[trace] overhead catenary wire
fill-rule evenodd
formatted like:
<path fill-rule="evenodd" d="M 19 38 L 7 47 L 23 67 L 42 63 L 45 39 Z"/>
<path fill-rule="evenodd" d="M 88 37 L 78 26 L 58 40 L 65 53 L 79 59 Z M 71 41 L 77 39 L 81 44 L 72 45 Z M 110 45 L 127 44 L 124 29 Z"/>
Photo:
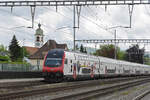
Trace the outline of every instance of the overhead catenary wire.
<path fill-rule="evenodd" d="M 59 13 L 60 14 L 65 17 L 70 18 L 68 19 L 72 20 L 70 17 L 63 14 Z M 59 12 L 55 12 L 57 13 Z M 88 28 L 87 30 L 89 30 Z M 82 29 L 81 31 L 83 31 Z M 97 34 L 96 32 L 95 34 Z M 82 21 L 81 22 L 82 24 Z M 84 28 L 85 28 L 85 27 L 84 26 Z M 93 31 L 93 33 L 94 33 L 94 32 Z"/>
<path fill-rule="evenodd" d="M 85 18 L 87 17 L 81 16 L 83 17 L 87 20 L 88 20 L 93 23 L 97 25 L 99 27 L 103 28 L 104 30 L 104 28 L 96 23 L 90 19 Z M 18 15 L 14 13 L 12 14 L 18 17 L 20 17 L 28 21 L 32 21 L 31 20 Z M 11 12 L 6 11 L 8 10 L 2 10 L 8 12 L 9 13 Z M 37 23 L 39 22 L 34 22 Z M 47 28 L 45 25 L 44 26 Z M 63 15 L 62 13 L 61 15 Z M 59 14 L 60 14 L 60 13 L 59 12 Z M 53 27 L 53 29 L 54 29 L 54 28 Z"/>
<path fill-rule="evenodd" d="M 63 16 L 68 18 L 73 21 L 73 19 L 66 15 L 62 14 L 59 12 L 54 11 L 57 13 Z M 84 27 L 86 30 L 90 30 L 88 29 L 85 27 Z M 90 32 L 91 33 L 97 34 L 98 33 Z M 82 20 L 81 23 L 83 23 Z M 82 32 L 84 31 L 82 30 L 81 30 Z M 51 10 L 50 8 L 49 10 Z M 72 23 L 72 22 L 71 21 L 71 23 Z"/>
<path fill-rule="evenodd" d="M 12 13 L 9 11 L 2 9 L 0 9 L 0 11 L 5 12 L 9 14 L 17 17 L 25 20 L 29 22 L 31 22 L 31 19 L 26 18 L 15 13 L 14 12 Z M 47 27 L 47 26 L 41 23 L 43 27 L 44 26 L 46 29 Z M 34 23 L 38 24 L 40 22 L 34 21 Z M 51 26 L 51 28 L 52 28 L 52 27 Z M 54 28 L 53 27 L 53 29 L 54 29 Z"/>
<path fill-rule="evenodd" d="M 102 26 L 101 26 L 92 20 L 82 15 L 84 19 L 89 21 L 93 23 L 99 27 L 104 28 L 106 27 Z M 26 20 L 30 21 L 32 20 L 28 19 Z M 19 15 L 18 17 L 20 17 Z M 46 25 L 45 27 L 47 27 Z M 22 16 L 21 17 L 22 19 Z M 25 19 L 26 19 L 26 18 L 25 17 Z M 84 26 L 84 28 L 85 28 L 85 27 Z M 93 31 L 93 33 L 94 33 L 94 32 Z M 96 34 L 97 34 L 97 33 L 96 32 Z"/>

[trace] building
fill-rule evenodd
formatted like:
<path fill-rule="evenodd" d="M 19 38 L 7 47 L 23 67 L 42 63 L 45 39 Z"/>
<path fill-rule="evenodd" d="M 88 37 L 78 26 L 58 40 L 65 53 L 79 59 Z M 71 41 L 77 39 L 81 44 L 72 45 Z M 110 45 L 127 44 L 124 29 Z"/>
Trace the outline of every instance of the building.
<path fill-rule="evenodd" d="M 141 49 L 140 50 L 139 45 L 133 45 L 133 46 L 126 50 L 127 56 L 127 61 L 132 62 L 141 63 L 142 65 L 144 61 L 143 60 L 145 50 L 143 48 Z"/>
<path fill-rule="evenodd" d="M 34 54 L 34 53 L 38 51 L 39 48 L 35 47 L 23 46 L 29 54 L 29 56 Z"/>
<path fill-rule="evenodd" d="M 44 37 L 43 30 L 41 28 L 41 24 L 39 22 L 38 27 L 37 31 L 36 29 L 35 38 L 35 47 L 39 48 L 43 46 L 44 40 L 43 42 Z"/>
<path fill-rule="evenodd" d="M 42 47 L 38 49 L 38 51 L 34 53 L 34 54 L 29 57 L 31 64 L 37 66 L 42 67 L 44 58 L 46 54 L 47 54 L 49 50 L 54 49 L 58 48 L 56 49 L 62 49 L 67 50 L 68 48 L 67 49 L 67 44 L 57 44 L 55 40 L 48 40 Z"/>
<path fill-rule="evenodd" d="M 29 56 L 32 55 L 37 51 L 38 51 L 39 48 L 43 46 L 44 39 L 43 41 L 44 37 L 43 30 L 41 29 L 41 25 L 39 22 L 38 26 L 38 30 L 37 28 L 36 31 L 34 35 L 34 46 L 36 47 L 23 46 L 27 51 L 29 54 Z"/>
<path fill-rule="evenodd" d="M 38 66 L 38 68 L 42 67 L 45 54 L 50 50 L 53 49 L 57 49 L 55 48 L 59 49 L 63 49 L 67 50 L 68 48 L 67 49 L 67 44 L 59 44 L 55 42 L 57 41 L 53 40 L 48 40 L 43 46 L 44 41 L 44 37 L 43 30 L 41 28 L 41 24 L 38 24 L 38 28 L 35 33 L 34 37 L 35 39 L 34 43 L 35 47 L 24 46 L 24 47 L 27 51 L 29 54 L 29 58 L 31 65 Z"/>

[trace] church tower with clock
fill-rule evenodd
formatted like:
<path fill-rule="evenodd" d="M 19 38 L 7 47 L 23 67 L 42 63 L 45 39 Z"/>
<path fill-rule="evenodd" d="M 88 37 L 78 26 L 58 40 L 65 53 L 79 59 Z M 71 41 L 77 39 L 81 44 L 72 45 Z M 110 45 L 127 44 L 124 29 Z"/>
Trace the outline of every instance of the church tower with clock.
<path fill-rule="evenodd" d="M 39 48 L 43 46 L 43 44 L 44 40 L 43 42 L 44 37 L 43 30 L 41 28 L 41 24 L 39 22 L 38 27 L 37 31 L 36 29 L 35 38 L 35 47 L 38 47 Z"/>

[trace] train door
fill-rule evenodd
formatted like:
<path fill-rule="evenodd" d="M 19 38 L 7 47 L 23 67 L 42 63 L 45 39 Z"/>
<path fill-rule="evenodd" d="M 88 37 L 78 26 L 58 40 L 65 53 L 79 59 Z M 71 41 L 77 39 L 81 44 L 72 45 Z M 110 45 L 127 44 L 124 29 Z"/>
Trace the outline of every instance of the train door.
<path fill-rule="evenodd" d="M 69 71 L 69 67 L 68 69 L 69 66 L 68 65 L 68 58 L 65 57 L 64 66 L 64 72 L 65 76 Z"/>
<path fill-rule="evenodd" d="M 78 65 L 76 64 L 79 64 L 78 59 L 78 55 L 75 53 L 73 53 L 72 66 L 71 65 L 72 69 L 73 74 L 72 72 L 73 75 L 73 78 L 76 80 L 79 73 L 78 69 Z"/>
<path fill-rule="evenodd" d="M 100 75 L 105 74 L 105 67 L 103 58 L 99 57 L 99 71 Z"/>
<path fill-rule="evenodd" d="M 106 73 L 105 64 L 104 62 L 100 62 L 100 74 L 105 74 Z"/>
<path fill-rule="evenodd" d="M 68 56 L 68 60 L 67 58 L 68 62 L 67 67 L 68 75 L 72 75 L 73 73 L 73 60 L 72 53 L 69 53 Z"/>
<path fill-rule="evenodd" d="M 95 68 L 95 73 L 97 77 L 99 74 L 99 60 L 95 58 L 94 64 Z"/>
<path fill-rule="evenodd" d="M 119 70 L 119 74 L 120 76 L 123 72 L 123 65 L 124 64 L 120 63 L 119 68 L 120 72 Z"/>
<path fill-rule="evenodd" d="M 65 56 L 64 69 L 64 75 L 72 75 L 72 58 L 70 53 L 69 52 L 65 52 Z"/>
<path fill-rule="evenodd" d="M 98 68 L 99 66 L 98 71 L 99 76 L 100 74 L 101 67 L 100 60 L 100 59 L 98 59 Z"/>
<path fill-rule="evenodd" d="M 118 62 L 115 68 L 117 76 L 118 75 L 120 74 L 120 64 Z"/>

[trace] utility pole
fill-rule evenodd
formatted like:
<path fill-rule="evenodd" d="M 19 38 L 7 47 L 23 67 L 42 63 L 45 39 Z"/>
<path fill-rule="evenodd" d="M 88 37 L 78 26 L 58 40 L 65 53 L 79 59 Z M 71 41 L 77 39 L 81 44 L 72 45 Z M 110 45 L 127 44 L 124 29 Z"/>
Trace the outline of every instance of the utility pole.
<path fill-rule="evenodd" d="M 24 47 L 25 39 L 23 39 L 23 44 L 22 49 L 23 59 L 24 61 Z"/>
<path fill-rule="evenodd" d="M 31 10 L 32 22 L 32 28 L 34 28 L 34 23 L 35 11 L 35 6 L 31 6 Z"/>
<path fill-rule="evenodd" d="M 95 51 L 96 53 L 97 44 L 95 44 Z"/>
<path fill-rule="evenodd" d="M 75 52 L 75 35 L 76 29 L 75 24 L 76 20 L 75 13 L 75 6 L 73 6 L 74 11 L 73 12 L 74 17 L 73 15 L 74 22 L 73 25 L 73 33 L 74 35 L 73 40 L 74 44 L 73 49 Z"/>
<path fill-rule="evenodd" d="M 114 59 L 117 59 L 117 54 L 116 41 L 116 30 L 115 28 L 114 35 L 115 44 L 115 48 L 114 52 L 115 56 Z"/>
<path fill-rule="evenodd" d="M 142 54 L 143 64 L 145 64 L 146 60 L 145 62 L 144 56 L 145 52 L 145 48 L 146 44 L 144 44 L 144 46 L 142 50 L 143 56 Z"/>

